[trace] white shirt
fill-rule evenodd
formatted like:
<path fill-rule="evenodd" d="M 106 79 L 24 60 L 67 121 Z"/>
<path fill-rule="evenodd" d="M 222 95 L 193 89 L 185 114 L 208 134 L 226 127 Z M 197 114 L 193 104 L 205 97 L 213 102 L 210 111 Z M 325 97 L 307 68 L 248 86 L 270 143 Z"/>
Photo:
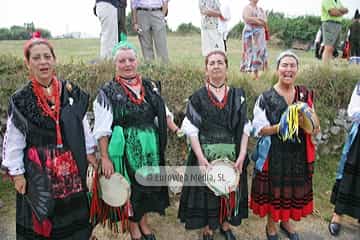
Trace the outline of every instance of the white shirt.
<path fill-rule="evenodd" d="M 198 136 L 199 130 L 194 124 L 192 124 L 190 120 L 186 117 L 185 117 L 182 123 L 181 128 L 182 131 L 187 137 Z M 243 133 L 245 133 L 249 137 L 252 129 L 252 125 L 250 121 L 248 121 L 244 126 Z M 244 101 L 243 97 L 240 98 L 242 98 L 241 101 L 242 102 Z M 217 99 L 220 101 L 221 101 L 221 99 Z"/>
<path fill-rule="evenodd" d="M 220 19 L 218 27 L 218 31 L 223 34 L 223 39 L 226 40 L 229 31 L 228 27 L 228 23 L 231 18 L 230 0 L 220 0 L 220 10 L 221 14 L 224 19 L 225 20 L 222 20 Z"/>
<path fill-rule="evenodd" d="M 254 135 L 255 137 L 259 137 L 259 132 L 260 132 L 262 128 L 267 127 L 271 125 L 269 121 L 266 116 L 266 111 L 260 107 L 260 101 L 262 97 L 262 95 L 260 95 L 257 100 L 254 107 L 253 113 L 254 117 L 252 122 L 252 126 L 254 130 Z"/>
<path fill-rule="evenodd" d="M 3 160 L 2 164 L 9 170 L 9 175 L 16 175 L 23 174 L 25 171 L 23 159 L 24 155 L 24 150 L 26 147 L 26 138 L 22 132 L 15 126 L 12 120 L 12 116 L 11 115 L 7 121 L 7 125 L 6 132 L 4 137 L 3 146 Z M 96 142 L 91 132 L 89 124 L 87 119 L 85 115 L 83 121 L 84 134 L 85 138 L 86 152 L 88 154 L 93 153 L 95 149 L 93 148 L 96 146 Z"/>
<path fill-rule="evenodd" d="M 359 82 L 353 91 L 350 102 L 348 106 L 347 113 L 348 111 L 348 116 L 352 118 L 355 113 L 360 113 L 360 84 Z"/>
<path fill-rule="evenodd" d="M 109 107 L 108 107 L 98 103 L 97 99 L 95 99 L 93 103 L 93 109 L 95 118 L 95 122 L 93 132 L 95 139 L 97 140 L 105 136 L 109 136 L 113 133 L 111 128 L 113 121 L 113 113 L 111 104 Z M 174 118 L 173 114 L 169 111 L 168 107 L 165 104 L 166 116 L 166 117 L 170 117 L 172 119 Z M 157 124 L 157 118 L 155 118 L 155 124 Z M 140 92 L 139 92 L 135 92 L 133 93 L 140 94 Z"/>

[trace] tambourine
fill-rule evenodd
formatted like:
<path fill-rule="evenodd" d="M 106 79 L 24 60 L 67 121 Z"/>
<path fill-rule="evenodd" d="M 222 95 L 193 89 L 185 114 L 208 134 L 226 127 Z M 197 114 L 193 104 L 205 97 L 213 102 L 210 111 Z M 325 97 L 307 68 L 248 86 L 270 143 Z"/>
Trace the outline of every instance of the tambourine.
<path fill-rule="evenodd" d="M 93 188 L 93 184 L 95 175 L 95 170 L 94 168 L 90 163 L 87 169 L 86 180 L 86 184 L 89 191 L 90 192 L 92 192 Z"/>
<path fill-rule="evenodd" d="M 303 121 L 301 122 L 299 122 L 299 126 L 307 133 L 309 134 L 313 134 L 315 130 L 319 128 L 320 125 L 319 120 L 314 110 L 311 108 L 306 104 L 302 104 L 300 109 L 300 113 L 303 117 Z"/>
<path fill-rule="evenodd" d="M 114 173 L 111 177 L 107 179 L 104 175 L 99 178 L 101 197 L 105 203 L 112 207 L 120 207 L 124 205 L 130 199 L 131 191 L 130 185 L 126 179 L 125 178 L 125 177 L 118 173 Z"/>
<path fill-rule="evenodd" d="M 240 172 L 234 167 L 234 163 L 227 158 L 221 158 L 215 160 L 211 162 L 211 167 L 208 167 L 206 171 L 207 181 L 206 179 L 205 183 L 211 191 L 213 191 L 216 196 L 220 196 L 227 195 L 232 192 L 235 191 L 239 184 L 240 176 Z"/>

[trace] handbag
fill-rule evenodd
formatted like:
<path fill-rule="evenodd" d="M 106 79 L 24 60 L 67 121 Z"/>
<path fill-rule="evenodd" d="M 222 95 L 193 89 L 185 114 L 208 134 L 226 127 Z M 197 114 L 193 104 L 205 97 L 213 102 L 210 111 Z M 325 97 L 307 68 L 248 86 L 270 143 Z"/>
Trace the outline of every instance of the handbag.
<path fill-rule="evenodd" d="M 270 40 L 270 36 L 269 27 L 267 23 L 264 27 L 265 33 L 265 40 L 268 41 Z"/>

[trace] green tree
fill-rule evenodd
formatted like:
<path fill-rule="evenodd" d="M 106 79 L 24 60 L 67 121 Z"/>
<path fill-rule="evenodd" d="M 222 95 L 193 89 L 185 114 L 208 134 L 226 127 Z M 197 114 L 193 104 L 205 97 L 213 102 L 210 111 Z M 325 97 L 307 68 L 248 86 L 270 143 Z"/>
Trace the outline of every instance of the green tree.
<path fill-rule="evenodd" d="M 35 30 L 41 32 L 41 37 L 49 39 L 52 37 L 50 31 L 49 31 L 45 29 L 39 28 Z"/>
<path fill-rule="evenodd" d="M 11 36 L 11 40 L 20 40 L 29 39 L 30 34 L 27 31 L 24 27 L 20 26 L 15 26 L 15 25 L 10 28 Z"/>
<path fill-rule="evenodd" d="M 233 27 L 230 31 L 228 35 L 229 38 L 241 38 L 243 29 L 244 27 L 244 23 L 240 21 L 240 22 Z"/>
<path fill-rule="evenodd" d="M 32 33 L 35 31 L 39 31 L 41 32 L 41 36 L 45 38 L 51 38 L 51 34 L 49 30 L 44 29 L 40 28 L 36 29 L 34 24 L 32 23 L 24 23 L 24 26 L 19 26 L 13 25 L 15 26 L 10 27 L 10 29 L 5 28 L 1 28 L 0 31 L 0 40 L 26 40 L 30 38 Z"/>
<path fill-rule="evenodd" d="M 195 33 L 197 34 L 201 32 L 200 28 L 199 28 L 195 26 L 191 23 L 183 23 L 179 25 L 176 31 L 176 33 L 183 34 L 195 34 Z"/>
<path fill-rule="evenodd" d="M 7 40 L 11 39 L 11 33 L 9 29 L 5 28 L 0 28 L 0 40 Z"/>

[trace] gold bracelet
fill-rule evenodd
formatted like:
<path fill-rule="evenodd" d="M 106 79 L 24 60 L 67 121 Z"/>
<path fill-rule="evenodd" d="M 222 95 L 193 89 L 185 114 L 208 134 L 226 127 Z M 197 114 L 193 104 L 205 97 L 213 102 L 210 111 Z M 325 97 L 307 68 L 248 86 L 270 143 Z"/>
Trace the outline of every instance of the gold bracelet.
<path fill-rule="evenodd" d="M 280 124 L 276 124 L 275 126 L 276 132 L 277 133 L 279 133 Z"/>

